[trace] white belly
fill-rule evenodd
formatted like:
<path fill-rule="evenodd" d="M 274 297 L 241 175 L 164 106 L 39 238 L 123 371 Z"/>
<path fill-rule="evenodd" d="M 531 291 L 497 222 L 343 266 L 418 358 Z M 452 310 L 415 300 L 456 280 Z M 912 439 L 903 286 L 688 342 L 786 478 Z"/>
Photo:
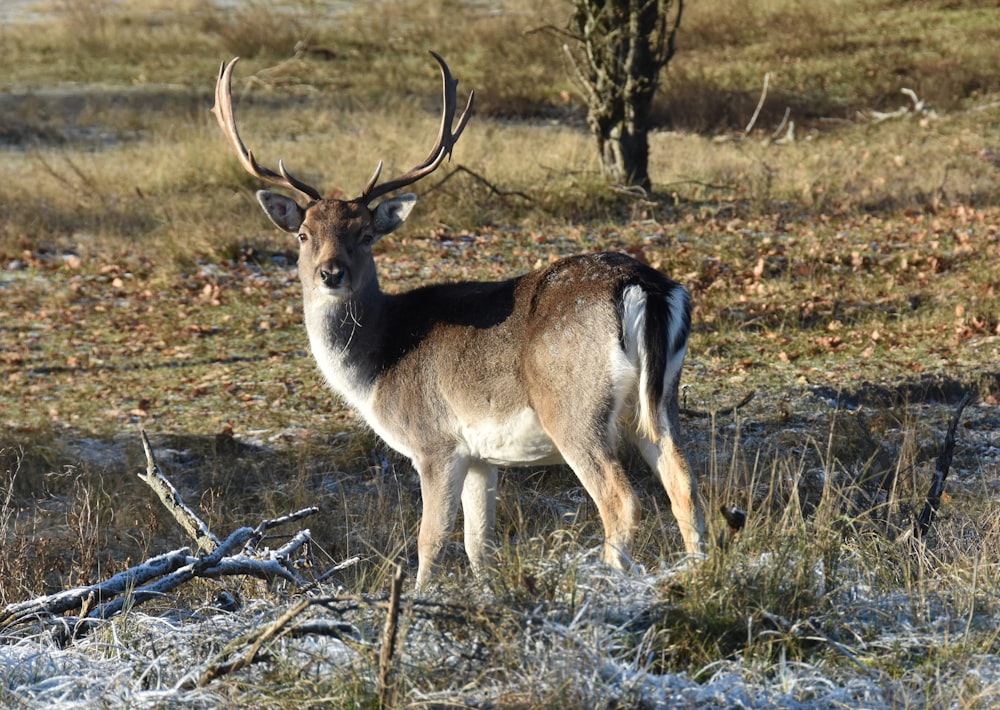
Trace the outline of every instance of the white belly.
<path fill-rule="evenodd" d="M 474 424 L 464 424 L 459 427 L 459 432 L 466 444 L 471 457 L 499 466 L 541 465 L 561 463 L 562 458 L 552 441 L 543 429 L 534 410 L 530 408 L 525 408 L 516 414 L 502 421 L 481 421 Z"/>

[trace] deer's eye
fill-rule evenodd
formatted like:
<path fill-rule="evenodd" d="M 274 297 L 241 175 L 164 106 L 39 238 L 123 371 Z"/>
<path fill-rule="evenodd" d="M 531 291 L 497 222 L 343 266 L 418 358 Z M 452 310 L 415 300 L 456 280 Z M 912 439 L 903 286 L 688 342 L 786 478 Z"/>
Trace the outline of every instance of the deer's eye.
<path fill-rule="evenodd" d="M 368 232 L 363 232 L 361 239 L 362 243 L 366 245 L 371 245 L 373 242 L 375 237 L 374 233 Z"/>
<path fill-rule="evenodd" d="M 298 233 L 296 237 L 300 244 L 305 244 L 308 240 L 308 236 L 304 233 Z"/>

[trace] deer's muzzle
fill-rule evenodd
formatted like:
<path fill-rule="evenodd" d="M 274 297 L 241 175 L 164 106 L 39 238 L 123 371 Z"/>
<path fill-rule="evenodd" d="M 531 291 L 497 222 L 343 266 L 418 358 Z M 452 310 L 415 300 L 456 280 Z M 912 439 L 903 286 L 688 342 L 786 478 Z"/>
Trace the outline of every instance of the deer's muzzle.
<path fill-rule="evenodd" d="M 345 284 L 347 273 L 346 269 L 340 266 L 335 266 L 331 269 L 320 269 L 319 274 L 320 281 L 324 287 L 332 290 L 336 290 L 340 288 Z"/>

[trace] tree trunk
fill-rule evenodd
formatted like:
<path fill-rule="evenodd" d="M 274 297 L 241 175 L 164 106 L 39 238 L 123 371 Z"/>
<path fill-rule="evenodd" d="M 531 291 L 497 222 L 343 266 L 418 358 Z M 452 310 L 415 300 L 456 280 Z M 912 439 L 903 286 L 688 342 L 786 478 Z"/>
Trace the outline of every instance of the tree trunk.
<path fill-rule="evenodd" d="M 584 93 L 588 109 L 588 127 L 596 139 L 603 172 L 609 180 L 650 190 L 648 137 L 653 97 L 658 86 L 660 71 L 674 54 L 674 42 L 683 6 L 682 0 L 677 0 L 673 23 L 667 23 L 673 0 L 576 0 L 573 21 L 578 47 L 576 53 L 568 50 Z"/>

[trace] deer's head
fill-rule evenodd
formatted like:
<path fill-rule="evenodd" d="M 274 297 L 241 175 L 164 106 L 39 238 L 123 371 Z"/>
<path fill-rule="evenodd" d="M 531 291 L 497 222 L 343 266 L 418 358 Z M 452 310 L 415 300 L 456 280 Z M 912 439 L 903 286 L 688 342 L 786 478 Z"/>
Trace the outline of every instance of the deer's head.
<path fill-rule="evenodd" d="M 418 198 L 412 194 L 404 194 L 383 201 L 373 208 L 358 200 L 320 199 L 302 207 L 293 199 L 271 191 L 262 190 L 257 192 L 257 199 L 273 223 L 282 230 L 295 235 L 299 243 L 298 270 L 307 298 L 331 298 L 338 301 L 350 299 L 376 283 L 372 247 L 379 239 L 401 227 Z"/>
<path fill-rule="evenodd" d="M 378 240 L 401 227 L 417 200 L 414 194 L 403 194 L 383 200 L 372 206 L 379 197 L 407 186 L 432 173 L 451 153 L 469 118 L 474 96 L 471 92 L 466 105 L 454 128 L 457 83 L 442 57 L 431 52 L 441 69 L 443 89 L 443 106 L 440 130 L 434 146 L 423 162 L 398 177 L 380 184 L 381 161 L 359 196 L 352 200 L 324 198 L 318 190 L 291 175 L 279 160 L 279 171 L 275 172 L 259 164 L 243 142 L 237 129 L 231 98 L 231 75 L 238 58 L 222 65 L 216 87 L 215 104 L 212 110 L 237 157 L 249 173 L 271 184 L 297 193 L 305 204 L 282 194 L 266 190 L 257 192 L 257 199 L 273 223 L 282 230 L 296 236 L 299 242 L 299 273 L 307 299 L 324 298 L 341 301 L 356 297 L 369 288 L 377 286 L 371 249 Z"/>

